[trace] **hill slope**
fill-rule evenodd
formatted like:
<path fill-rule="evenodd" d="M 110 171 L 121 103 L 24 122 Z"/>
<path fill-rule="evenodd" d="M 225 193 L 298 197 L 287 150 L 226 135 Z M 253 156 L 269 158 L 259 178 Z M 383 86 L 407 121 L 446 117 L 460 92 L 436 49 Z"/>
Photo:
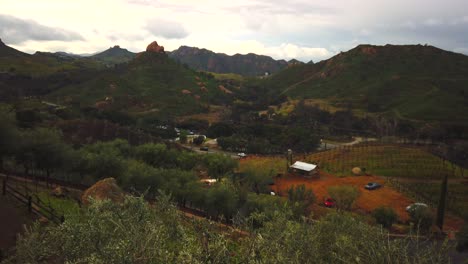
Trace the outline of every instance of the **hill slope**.
<path fill-rule="evenodd" d="M 265 74 L 265 72 L 274 73 L 279 71 L 287 67 L 288 63 L 283 60 L 275 60 L 270 57 L 251 53 L 246 55 L 236 54 L 232 56 L 220 53 L 215 53 L 209 50 L 192 47 L 182 46 L 178 49 L 168 53 L 170 57 L 195 69 L 200 70 L 218 73 L 234 73 L 246 76 L 260 76 Z"/>
<path fill-rule="evenodd" d="M 167 117 L 197 113 L 205 111 L 209 102 L 215 102 L 230 96 L 217 87 L 216 82 L 211 76 L 197 73 L 170 59 L 164 51 L 163 47 L 159 46 L 155 42 L 148 46 L 147 51 L 139 54 L 130 63 L 118 65 L 101 73 L 94 78 L 83 83 L 69 85 L 49 95 L 49 99 L 64 102 L 77 103 L 84 107 L 88 106 L 108 110 L 123 111 L 133 114 L 149 114 Z"/>
<path fill-rule="evenodd" d="M 128 49 L 123 49 L 118 46 L 113 46 L 115 47 L 110 48 L 107 50 L 100 53 L 94 55 L 89 57 L 103 63 L 112 65 L 122 63 L 128 62 L 135 58 L 136 54 L 127 50 Z"/>
<path fill-rule="evenodd" d="M 391 45 L 381 46 L 361 45 L 349 51 L 339 54 L 328 60 L 315 64 L 296 65 L 285 70 L 268 79 L 264 85 L 269 87 L 269 93 L 283 94 L 295 98 L 323 98 L 336 105 L 350 105 L 354 108 L 368 112 L 391 113 L 402 118 L 430 121 L 450 122 L 468 124 L 468 56 L 446 51 L 430 46 L 413 45 L 405 46 L 395 46 Z"/>

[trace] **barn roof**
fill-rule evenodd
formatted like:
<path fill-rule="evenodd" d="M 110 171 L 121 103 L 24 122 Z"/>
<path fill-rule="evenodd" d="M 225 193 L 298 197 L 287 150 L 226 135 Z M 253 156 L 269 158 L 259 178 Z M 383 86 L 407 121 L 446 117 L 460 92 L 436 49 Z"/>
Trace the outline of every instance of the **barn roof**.
<path fill-rule="evenodd" d="M 292 165 L 289 167 L 300 170 L 309 172 L 313 170 L 317 167 L 317 165 L 303 162 L 299 161 L 297 161 Z"/>

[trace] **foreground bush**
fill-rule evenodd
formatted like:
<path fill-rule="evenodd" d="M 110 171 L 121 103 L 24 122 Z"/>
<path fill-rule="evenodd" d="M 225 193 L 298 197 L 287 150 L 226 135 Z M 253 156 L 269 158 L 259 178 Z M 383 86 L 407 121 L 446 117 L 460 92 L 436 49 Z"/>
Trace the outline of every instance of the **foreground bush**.
<path fill-rule="evenodd" d="M 163 197 L 150 207 L 142 198 L 127 198 L 121 205 L 107 201 L 96 202 L 74 217 L 70 217 L 60 226 L 35 226 L 19 239 L 14 263 L 448 263 L 447 248 L 429 241 L 407 240 L 403 239 L 389 240 L 386 234 L 345 214 L 332 214 L 313 224 L 301 221 L 294 221 L 292 212 L 284 207 L 278 207 L 268 218 L 263 214 L 256 214 L 245 221 L 243 228 L 250 232 L 229 231 L 205 220 L 191 220 L 184 218 L 169 202 L 168 197 Z M 250 228 L 253 220 L 260 224 L 260 229 Z"/>
<path fill-rule="evenodd" d="M 351 210 L 353 205 L 355 201 L 359 196 L 360 195 L 359 191 L 356 187 L 343 185 L 344 186 L 332 186 L 328 188 L 328 192 L 330 196 L 330 197 L 334 199 L 336 204 L 336 208 L 340 210 Z"/>
<path fill-rule="evenodd" d="M 376 220 L 376 222 L 386 228 L 390 228 L 397 220 L 398 218 L 396 213 L 393 208 L 389 207 L 381 206 L 383 207 L 376 208 L 372 213 L 372 214 Z"/>

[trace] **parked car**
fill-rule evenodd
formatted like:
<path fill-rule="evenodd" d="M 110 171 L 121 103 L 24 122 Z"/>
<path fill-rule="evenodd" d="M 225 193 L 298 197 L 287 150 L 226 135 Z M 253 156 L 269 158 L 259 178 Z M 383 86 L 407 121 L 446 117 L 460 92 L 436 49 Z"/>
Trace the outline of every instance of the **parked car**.
<path fill-rule="evenodd" d="M 237 156 L 241 157 L 239 158 L 243 158 L 247 157 L 247 154 L 243 153 L 238 153 Z"/>
<path fill-rule="evenodd" d="M 365 189 L 370 190 L 374 190 L 379 188 L 382 187 L 379 183 L 373 182 L 369 182 L 366 186 L 365 184 Z"/>
<path fill-rule="evenodd" d="M 205 147 L 200 147 L 200 150 L 203 151 L 208 151 L 209 150 L 208 147 L 204 146 Z"/>
<path fill-rule="evenodd" d="M 406 211 L 409 212 L 415 211 L 418 208 L 423 207 L 427 208 L 429 207 L 428 205 L 424 203 L 417 202 L 412 204 L 411 204 L 406 207 Z"/>
<path fill-rule="evenodd" d="M 335 200 L 331 198 L 326 198 L 324 201 L 324 206 L 330 208 L 335 206 Z"/>

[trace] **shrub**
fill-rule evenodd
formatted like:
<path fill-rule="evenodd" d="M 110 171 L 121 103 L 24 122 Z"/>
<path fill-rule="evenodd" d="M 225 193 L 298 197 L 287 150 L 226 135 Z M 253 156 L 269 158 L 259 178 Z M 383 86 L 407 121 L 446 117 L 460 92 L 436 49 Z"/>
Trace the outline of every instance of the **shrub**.
<path fill-rule="evenodd" d="M 332 186 L 328 188 L 328 192 L 331 198 L 335 199 L 336 208 L 340 210 L 351 210 L 352 207 L 355 201 L 359 195 L 359 191 L 356 187 L 350 186 Z"/>
<path fill-rule="evenodd" d="M 311 189 L 306 189 L 305 185 L 301 184 L 303 185 L 295 186 L 291 187 L 288 191 L 288 200 L 290 201 L 291 207 L 295 216 L 298 217 L 309 214 L 308 213 L 308 207 L 316 201 L 316 197 Z"/>
<path fill-rule="evenodd" d="M 424 233 L 428 232 L 433 223 L 433 215 L 431 211 L 428 207 L 419 206 L 410 212 L 410 219 L 414 226 L 417 230 Z"/>
<path fill-rule="evenodd" d="M 393 208 L 389 207 L 381 206 L 383 207 L 376 208 L 372 213 L 377 222 L 386 228 L 390 228 L 396 221 L 397 219 L 397 215 Z"/>

